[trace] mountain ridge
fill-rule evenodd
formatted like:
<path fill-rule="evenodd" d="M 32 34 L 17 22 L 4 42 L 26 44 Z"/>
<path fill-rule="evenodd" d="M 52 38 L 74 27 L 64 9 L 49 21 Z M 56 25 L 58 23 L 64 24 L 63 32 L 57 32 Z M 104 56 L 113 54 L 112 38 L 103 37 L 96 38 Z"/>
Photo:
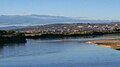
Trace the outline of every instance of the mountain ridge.
<path fill-rule="evenodd" d="M 46 15 L 42 15 L 32 14 L 30 15 L 0 15 L 0 27 L 4 27 L 17 26 L 29 26 L 33 25 L 31 26 L 36 25 L 40 25 L 49 24 L 64 23 L 108 23 L 113 21 L 113 20 L 90 20 L 86 18 L 88 17 L 81 17 L 77 18 L 79 17 L 75 18 L 77 17 L 72 17 L 58 16 Z M 114 21 L 118 21 L 119 20 L 115 20 Z"/>

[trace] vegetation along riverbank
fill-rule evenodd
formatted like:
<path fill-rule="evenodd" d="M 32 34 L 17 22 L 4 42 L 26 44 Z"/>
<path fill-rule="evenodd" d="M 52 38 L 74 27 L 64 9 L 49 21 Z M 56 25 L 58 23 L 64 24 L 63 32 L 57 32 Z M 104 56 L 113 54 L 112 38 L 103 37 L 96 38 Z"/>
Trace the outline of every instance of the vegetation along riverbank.
<path fill-rule="evenodd" d="M 30 39 L 45 38 L 57 38 L 72 37 L 77 37 L 81 36 L 79 37 L 83 36 L 81 37 L 86 36 L 99 36 L 107 34 L 117 34 L 115 33 L 119 34 L 120 32 L 120 23 L 118 22 L 114 23 L 109 23 L 111 24 L 103 23 L 104 24 L 97 23 L 99 24 L 95 23 L 97 24 L 91 23 L 92 24 L 88 23 L 77 23 L 71 24 L 73 23 L 69 24 L 52 24 L 37 26 L 30 27 L 21 29 L 11 30 L 1 30 L 0 33 L 0 43 L 7 43 L 22 42 L 26 42 L 26 39 Z"/>
<path fill-rule="evenodd" d="M 25 43 L 26 41 L 26 39 L 24 35 L 25 34 L 17 33 L 14 31 L 9 31 L 1 30 L 0 33 L 0 44 L 11 43 Z"/>

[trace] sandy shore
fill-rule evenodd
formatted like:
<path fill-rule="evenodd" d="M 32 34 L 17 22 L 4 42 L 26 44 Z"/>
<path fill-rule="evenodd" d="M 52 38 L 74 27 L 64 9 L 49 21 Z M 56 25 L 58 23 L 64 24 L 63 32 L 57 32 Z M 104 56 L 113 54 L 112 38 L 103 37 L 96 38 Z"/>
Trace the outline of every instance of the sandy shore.
<path fill-rule="evenodd" d="M 120 40 L 92 40 L 94 41 L 89 41 L 86 43 L 97 44 L 119 44 L 120 46 Z"/>
<path fill-rule="evenodd" d="M 115 50 L 120 50 L 120 40 L 92 40 L 94 41 L 89 41 L 86 43 L 92 44 L 96 44 L 103 47 L 117 49 Z"/>

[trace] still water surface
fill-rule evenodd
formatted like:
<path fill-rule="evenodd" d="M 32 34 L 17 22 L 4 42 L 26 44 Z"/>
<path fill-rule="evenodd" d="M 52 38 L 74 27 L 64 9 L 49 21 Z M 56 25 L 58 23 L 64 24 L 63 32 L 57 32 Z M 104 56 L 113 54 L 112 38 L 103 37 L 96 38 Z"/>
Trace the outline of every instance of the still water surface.
<path fill-rule="evenodd" d="M 28 42 L 24 44 L 6 44 L 5 46 L 1 46 L 0 49 L 0 67 L 120 67 L 120 51 L 114 50 L 115 49 L 101 47 L 97 45 L 93 44 L 88 44 L 84 42 L 88 40 L 92 40 L 107 39 L 105 38 L 96 37 L 94 38 L 76 38 L 60 39 L 56 39 L 50 40 L 52 39 L 46 40 L 35 40 L 29 39 L 27 40 Z"/>

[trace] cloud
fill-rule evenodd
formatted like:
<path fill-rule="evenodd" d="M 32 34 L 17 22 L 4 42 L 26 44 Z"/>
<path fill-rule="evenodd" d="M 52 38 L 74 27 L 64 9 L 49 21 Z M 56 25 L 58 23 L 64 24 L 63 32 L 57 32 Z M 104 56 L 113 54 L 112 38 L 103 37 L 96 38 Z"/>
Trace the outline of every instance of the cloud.
<path fill-rule="evenodd" d="M 43 24 L 0 24 L 0 27 L 4 27 L 15 26 L 32 26 L 41 25 Z"/>

